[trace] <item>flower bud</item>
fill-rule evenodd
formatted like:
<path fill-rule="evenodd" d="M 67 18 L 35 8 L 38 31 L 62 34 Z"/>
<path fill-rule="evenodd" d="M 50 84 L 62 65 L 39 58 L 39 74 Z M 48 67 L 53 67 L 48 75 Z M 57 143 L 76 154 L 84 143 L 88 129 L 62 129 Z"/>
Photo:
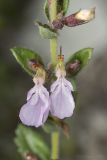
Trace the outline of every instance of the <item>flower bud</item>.
<path fill-rule="evenodd" d="M 28 62 L 28 66 L 30 70 L 31 70 L 35 73 L 37 68 L 39 68 L 43 66 L 43 64 L 41 64 L 37 61 L 39 60 L 34 59 L 30 59 Z"/>
<path fill-rule="evenodd" d="M 95 18 L 95 8 L 92 8 L 88 10 L 80 10 L 75 16 L 76 19 L 84 21 L 89 21 Z"/>
<path fill-rule="evenodd" d="M 90 8 L 92 9 L 87 10 L 89 9 L 83 10 L 81 10 L 77 12 L 66 17 L 63 17 L 59 19 L 54 20 L 52 24 L 53 24 L 54 29 L 62 29 L 64 26 L 65 25 L 69 27 L 73 27 L 87 23 L 95 18 L 95 8 Z"/>
<path fill-rule="evenodd" d="M 64 27 L 64 23 L 63 23 L 62 19 L 57 19 L 59 20 L 54 20 L 52 23 L 54 29 L 62 29 Z"/>
<path fill-rule="evenodd" d="M 73 74 L 79 71 L 80 67 L 80 61 L 79 60 L 75 60 L 74 62 L 67 64 L 66 69 L 69 74 Z"/>
<path fill-rule="evenodd" d="M 63 18 L 63 12 L 60 12 L 57 16 L 57 17 L 52 23 L 54 29 L 62 29 L 64 27 Z"/>

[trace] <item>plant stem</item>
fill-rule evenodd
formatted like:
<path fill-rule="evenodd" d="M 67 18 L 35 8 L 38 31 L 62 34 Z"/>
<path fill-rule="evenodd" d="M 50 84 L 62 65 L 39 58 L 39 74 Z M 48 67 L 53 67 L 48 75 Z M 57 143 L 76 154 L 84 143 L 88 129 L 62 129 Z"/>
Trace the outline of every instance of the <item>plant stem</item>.
<path fill-rule="evenodd" d="M 52 64 L 55 65 L 56 64 L 57 54 L 57 38 L 52 39 L 50 41 L 50 45 L 51 59 Z M 55 21 L 57 14 L 57 0 L 49 0 L 49 4 L 50 16 L 50 20 L 52 23 L 54 19 Z"/>
<path fill-rule="evenodd" d="M 52 146 L 51 157 L 52 160 L 58 160 L 59 158 L 59 131 L 53 131 L 51 135 L 51 142 Z M 50 42 L 50 48 L 51 58 L 51 62 L 54 66 L 56 64 L 57 56 L 57 38 L 53 38 L 55 39 L 51 39 Z M 48 0 L 49 7 L 50 19 L 51 24 L 52 23 L 54 19 L 55 21 L 57 14 L 57 0 Z"/>
<path fill-rule="evenodd" d="M 54 131 L 51 136 L 52 152 L 51 157 L 52 160 L 58 160 L 59 158 L 59 132 L 58 131 Z"/>
<path fill-rule="evenodd" d="M 50 42 L 50 46 L 51 58 L 51 62 L 54 66 L 56 64 L 57 54 L 56 53 L 57 43 L 57 39 L 55 38 L 56 39 L 51 39 Z"/>

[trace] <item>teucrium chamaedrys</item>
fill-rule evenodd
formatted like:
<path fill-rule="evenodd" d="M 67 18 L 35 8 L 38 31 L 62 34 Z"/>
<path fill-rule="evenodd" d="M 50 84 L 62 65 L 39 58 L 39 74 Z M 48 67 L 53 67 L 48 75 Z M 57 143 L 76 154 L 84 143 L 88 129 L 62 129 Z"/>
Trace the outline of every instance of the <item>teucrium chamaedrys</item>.
<path fill-rule="evenodd" d="M 88 63 L 91 58 L 92 53 L 94 48 L 86 48 L 82 49 L 75 53 L 70 55 L 70 57 L 67 62 L 66 61 L 64 65 L 64 62 L 62 58 L 62 54 L 58 56 L 61 57 L 57 60 L 58 51 L 57 50 L 57 37 L 61 34 L 58 34 L 59 29 L 63 29 L 65 26 L 69 27 L 73 27 L 87 23 L 94 19 L 95 15 L 95 8 L 79 10 L 78 12 L 66 16 L 70 0 L 45 0 L 44 11 L 46 16 L 48 20 L 48 24 L 44 24 L 38 21 L 37 22 L 40 34 L 42 38 L 50 40 L 51 67 L 49 68 L 44 64 L 40 54 L 29 49 L 16 47 L 11 49 L 12 52 L 17 61 L 22 67 L 29 75 L 33 76 L 34 86 L 27 94 L 27 102 L 21 108 L 19 116 L 23 124 L 29 126 L 33 126 L 37 127 L 41 126 L 46 123 L 45 127 L 47 126 L 44 130 L 52 133 L 52 142 L 56 142 L 55 145 L 52 143 L 52 156 L 51 154 L 52 159 L 58 159 L 58 131 L 56 132 L 56 125 L 61 127 L 65 134 L 66 132 L 68 136 L 68 130 L 65 128 L 69 128 L 63 119 L 72 116 L 75 106 L 75 97 L 74 97 L 76 90 L 76 77 L 83 67 Z M 27 148 L 26 150 L 20 149 L 21 154 L 25 156 L 25 151 L 35 153 L 43 160 L 51 159 L 44 153 L 46 152 L 36 151 L 40 146 L 36 147 L 31 150 L 31 144 L 30 148 L 28 145 L 21 148 Z M 18 147 L 22 145 L 19 134 L 17 136 L 17 143 L 16 143 Z M 19 128 L 18 133 L 20 133 L 19 131 L 20 129 L 23 136 L 23 129 L 25 132 L 25 128 Z M 27 142 L 25 143 L 30 144 L 27 138 L 23 140 Z M 49 117 L 49 111 L 52 114 Z M 43 151 L 45 147 L 42 147 L 42 151 Z M 55 129 L 55 134 L 53 133 Z M 25 135 L 27 136 L 27 132 Z M 47 124 L 46 122 L 47 119 Z"/>

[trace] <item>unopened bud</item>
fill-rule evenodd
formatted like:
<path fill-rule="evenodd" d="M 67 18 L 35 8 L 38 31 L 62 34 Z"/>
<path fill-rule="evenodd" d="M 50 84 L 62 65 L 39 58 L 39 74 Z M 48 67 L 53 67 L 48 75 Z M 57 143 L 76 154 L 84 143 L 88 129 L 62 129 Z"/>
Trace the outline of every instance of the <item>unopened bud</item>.
<path fill-rule="evenodd" d="M 57 19 L 59 20 L 54 20 L 52 23 L 54 29 L 62 29 L 64 26 L 62 19 Z"/>
<path fill-rule="evenodd" d="M 67 64 L 66 69 L 69 74 L 75 73 L 79 71 L 80 67 L 80 61 L 79 60 L 75 60 L 74 62 Z"/>
<path fill-rule="evenodd" d="M 81 10 L 77 12 L 66 17 L 63 17 L 59 19 L 54 20 L 52 24 L 53 24 L 54 29 L 62 29 L 64 26 L 65 25 L 69 27 L 73 27 L 84 24 L 89 22 L 95 18 L 95 8 L 90 8 L 92 9 Z"/>
<path fill-rule="evenodd" d="M 58 13 L 58 14 L 56 18 L 52 23 L 53 29 L 62 29 L 64 27 L 63 20 L 63 12 L 62 12 Z"/>
<path fill-rule="evenodd" d="M 29 68 L 33 70 L 34 72 L 36 69 L 36 68 L 41 66 L 41 64 L 39 64 L 37 60 L 33 59 L 32 59 L 28 61 L 28 64 Z"/>
<path fill-rule="evenodd" d="M 76 19 L 84 21 L 89 21 L 95 18 L 95 8 L 92 8 L 88 10 L 80 10 L 75 16 Z"/>

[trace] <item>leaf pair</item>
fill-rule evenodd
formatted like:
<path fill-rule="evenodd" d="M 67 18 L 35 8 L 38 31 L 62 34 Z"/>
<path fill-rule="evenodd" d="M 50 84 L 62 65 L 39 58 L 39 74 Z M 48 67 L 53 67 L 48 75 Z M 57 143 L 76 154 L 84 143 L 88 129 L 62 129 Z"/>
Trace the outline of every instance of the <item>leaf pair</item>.
<path fill-rule="evenodd" d="M 67 78 L 72 82 L 74 89 L 75 90 L 76 90 L 75 77 L 81 70 L 84 66 L 85 67 L 91 58 L 93 50 L 92 48 L 85 48 L 71 55 L 67 62 L 65 64 L 67 74 Z M 34 76 L 35 72 L 29 67 L 29 61 L 33 60 L 32 59 L 36 62 L 36 61 L 45 67 L 41 57 L 35 52 L 25 48 L 15 48 L 17 47 L 13 48 L 12 47 L 11 51 L 13 55 L 17 61 L 21 66 L 30 76 Z M 65 133 L 66 134 L 68 134 L 65 129 L 66 128 L 67 128 L 66 124 L 63 125 L 62 123 L 64 123 L 63 121 L 56 119 L 50 117 L 48 120 L 48 124 L 47 125 L 49 129 L 49 124 L 51 119 L 51 122 L 61 127 Z M 51 77 L 52 80 L 55 77 Z M 48 71 L 47 74 L 49 74 Z M 49 82 L 50 84 L 50 79 Z M 65 128 L 63 127 L 66 126 Z M 54 76 L 53 74 L 52 76 Z"/>
<path fill-rule="evenodd" d="M 71 55 L 67 62 L 66 61 L 65 66 L 67 75 L 67 79 L 69 79 L 69 82 L 70 80 L 73 86 L 75 92 L 76 91 L 76 82 L 75 78 L 76 76 L 81 70 L 86 64 L 87 66 L 87 64 L 91 58 L 93 50 L 92 48 L 85 48 Z M 16 48 L 16 47 L 11 49 L 13 55 L 16 59 L 17 61 L 21 66 L 30 76 L 34 76 L 36 72 L 30 68 L 29 63 L 32 59 L 34 62 L 34 63 L 36 62 L 40 64 L 44 67 L 45 67 L 41 57 L 35 52 L 31 50 L 24 48 Z M 49 87 L 49 85 L 55 78 L 53 72 L 54 68 L 53 70 L 53 67 L 50 73 L 48 69 L 47 72 L 47 80 L 45 85 L 48 87 Z M 74 97 L 75 98 L 77 94 L 78 93 L 74 92 L 73 91 Z"/>
<path fill-rule="evenodd" d="M 68 60 L 65 65 L 66 65 L 67 73 L 70 76 L 68 77 L 72 77 L 76 75 L 77 75 L 78 72 L 88 63 L 91 58 L 93 50 L 92 48 L 85 48 L 71 55 L 69 59 Z M 34 71 L 29 67 L 29 61 L 33 59 L 44 66 L 44 64 L 41 57 L 35 52 L 29 49 L 16 47 L 14 48 L 12 48 L 11 51 L 13 55 L 17 61 L 21 66 L 28 74 L 32 76 L 34 75 Z M 78 66 L 75 66 L 76 64 Z M 74 68 L 72 67 L 73 65 L 74 67 Z M 72 71 L 76 70 L 75 71 L 75 72 Z M 75 62 L 75 65 L 74 64 Z"/>

